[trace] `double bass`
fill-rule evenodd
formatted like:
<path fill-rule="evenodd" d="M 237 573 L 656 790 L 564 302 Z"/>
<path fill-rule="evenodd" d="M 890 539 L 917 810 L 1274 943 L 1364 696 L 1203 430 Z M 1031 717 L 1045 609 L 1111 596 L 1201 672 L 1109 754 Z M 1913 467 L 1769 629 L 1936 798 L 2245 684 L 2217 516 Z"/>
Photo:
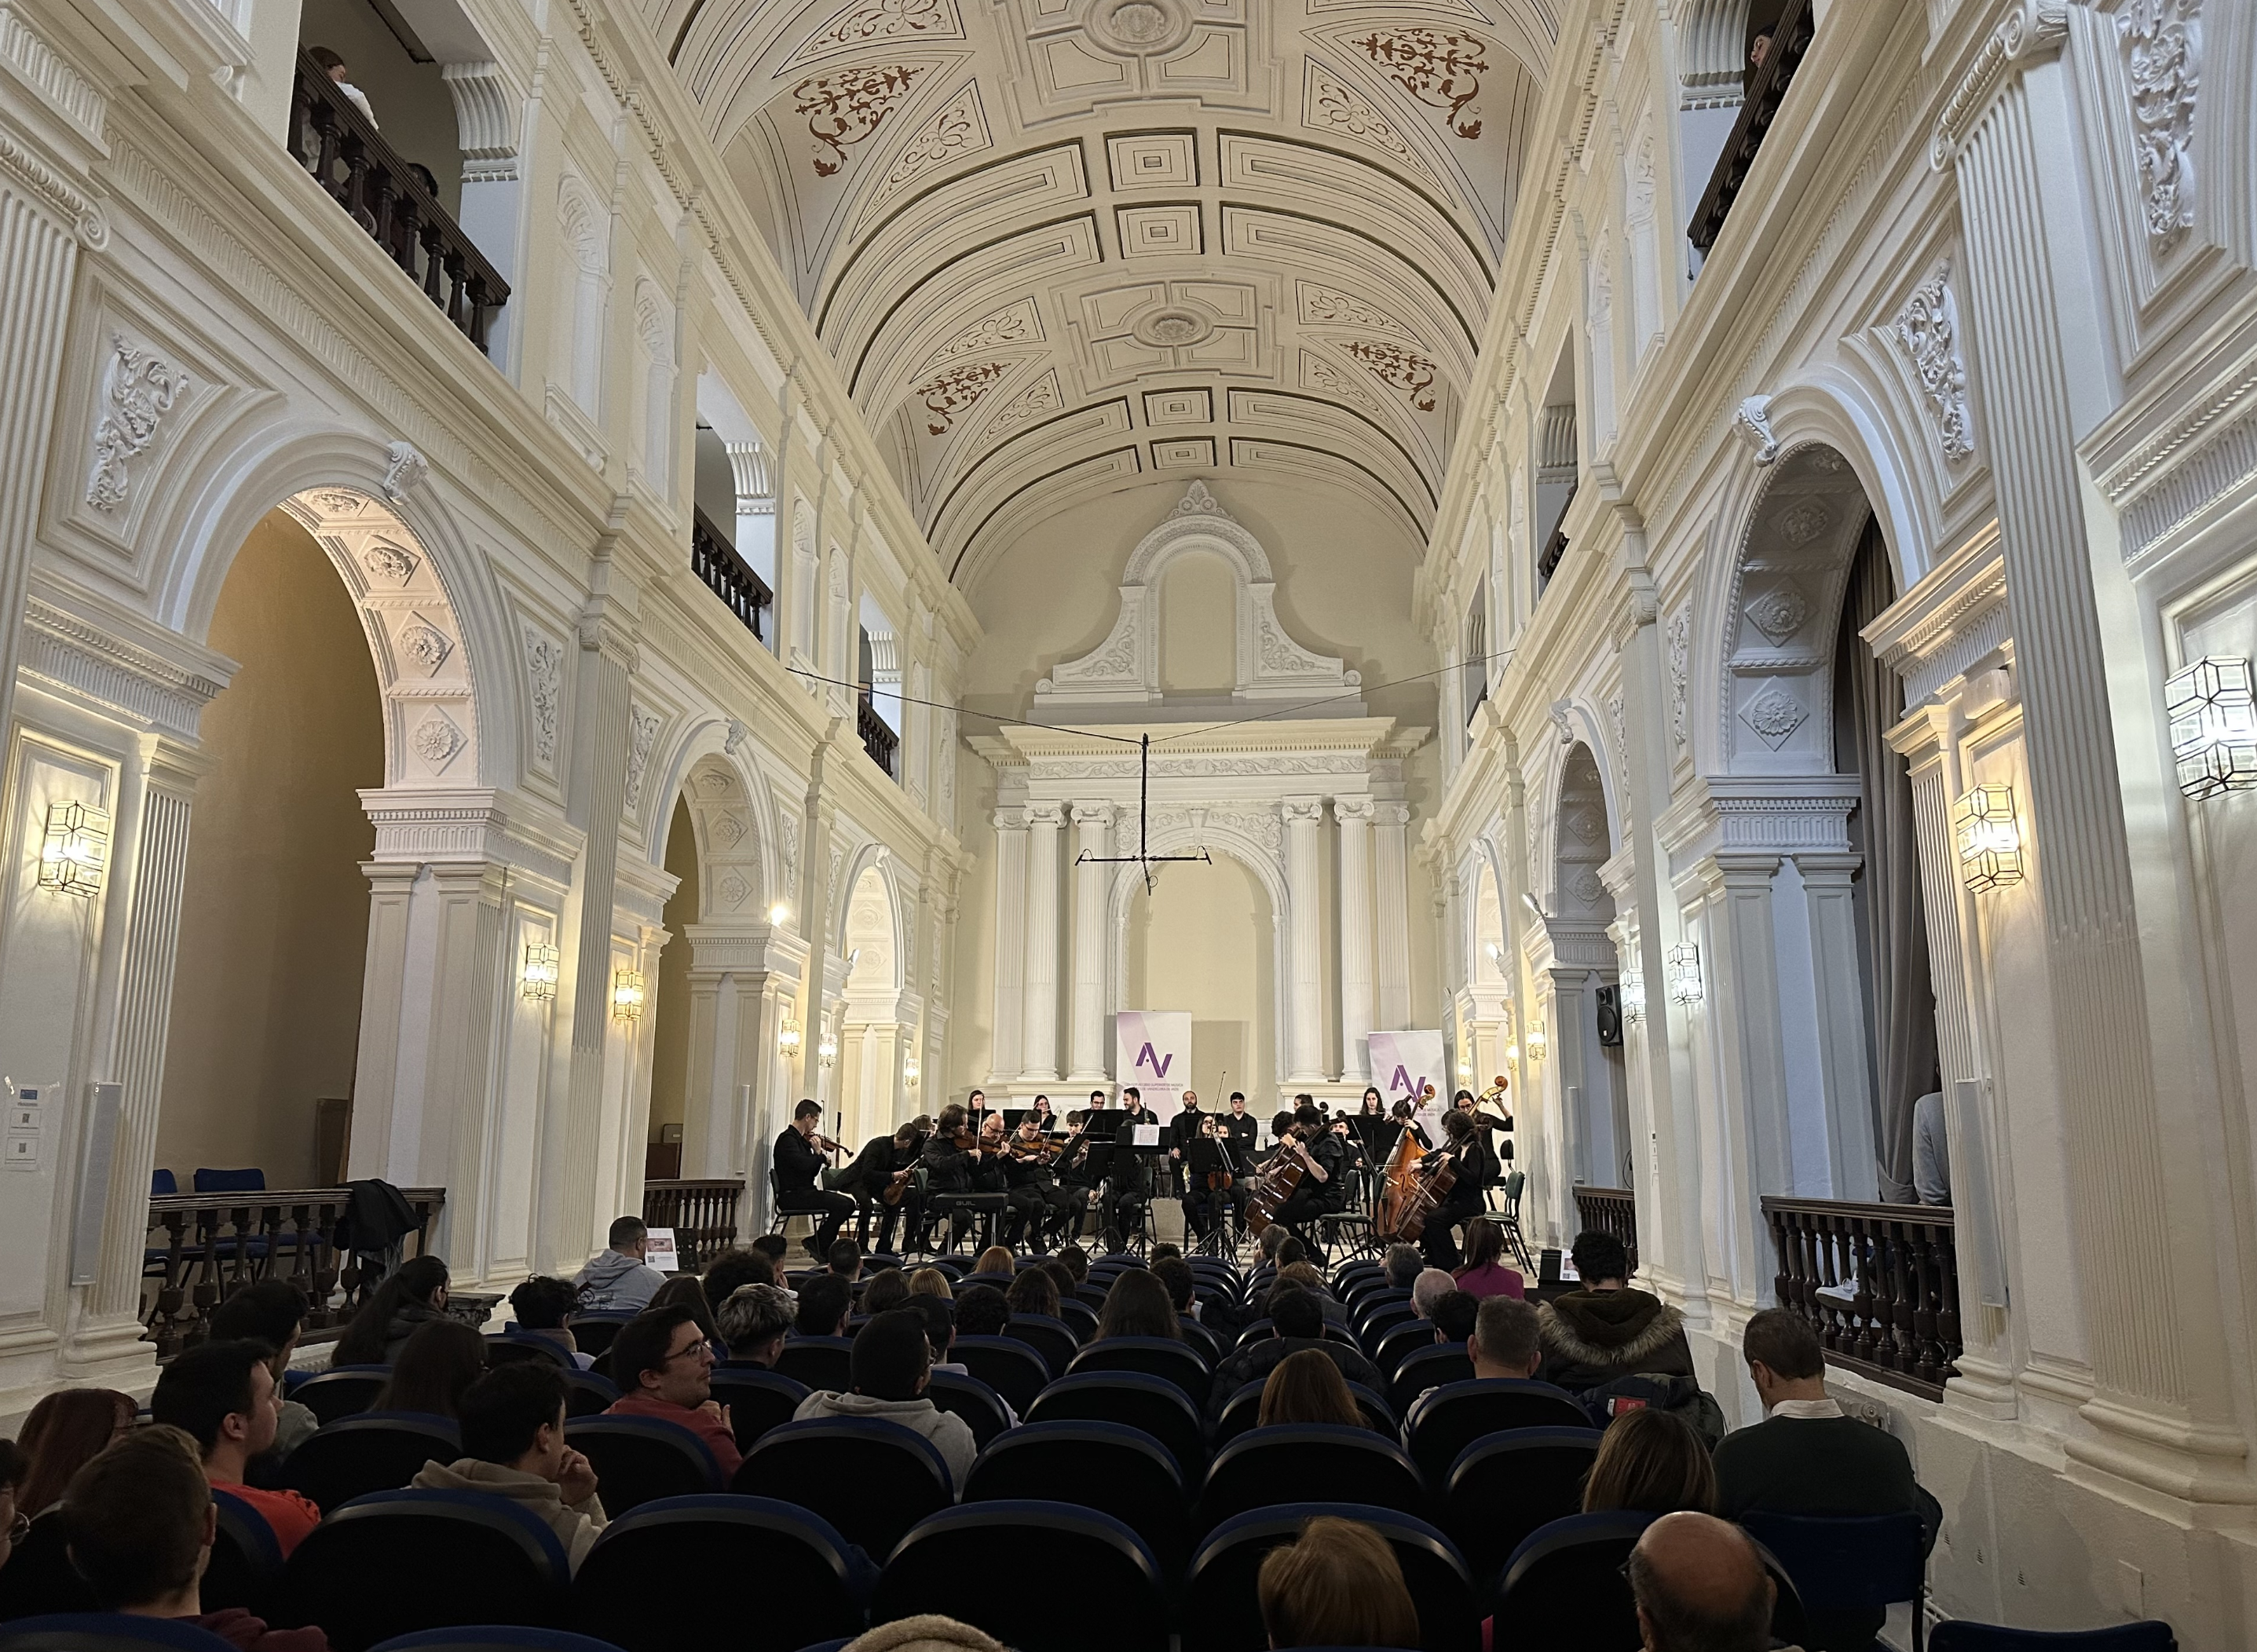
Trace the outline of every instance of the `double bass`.
<path fill-rule="evenodd" d="M 1374 1239 L 1389 1242 L 1413 1242 L 1423 1229 L 1424 1217 L 1438 1200 L 1427 1198 L 1421 1203 L 1423 1160 L 1414 1119 L 1406 1119 L 1383 1176 L 1383 1184 L 1373 1223 Z M 1419 1105 L 1432 1102 L 1437 1094 L 1432 1083 L 1424 1085 Z"/>

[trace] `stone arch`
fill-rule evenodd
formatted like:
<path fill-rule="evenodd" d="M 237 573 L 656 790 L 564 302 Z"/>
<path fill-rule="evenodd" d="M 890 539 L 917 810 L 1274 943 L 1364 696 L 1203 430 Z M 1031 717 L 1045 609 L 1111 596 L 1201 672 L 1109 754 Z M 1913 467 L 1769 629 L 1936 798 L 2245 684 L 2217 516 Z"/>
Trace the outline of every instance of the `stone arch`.
<path fill-rule="evenodd" d="M 693 726 L 677 745 L 656 795 L 685 801 L 696 835 L 701 874 L 700 921 L 706 922 L 768 921 L 771 903 L 781 896 L 782 873 L 770 858 L 774 838 L 769 792 L 757 767 L 742 760 L 732 745 L 739 727 L 713 719 Z M 665 864 L 673 815 L 670 804 L 655 813 L 655 828 L 649 835 L 648 856 L 654 866 Z M 742 886 L 732 893 L 728 888 L 732 877 Z"/>
<path fill-rule="evenodd" d="M 845 978 L 848 994 L 898 993 L 906 988 L 909 959 L 890 857 L 865 852 L 845 881 L 845 894 L 838 922 L 842 950 L 855 960 Z"/>
<path fill-rule="evenodd" d="M 1476 987 L 1510 992 L 1512 980 L 1510 958 L 1505 950 L 1504 886 L 1485 844 L 1476 853 L 1475 886 L 1469 935 L 1472 950 L 1468 978 Z"/>

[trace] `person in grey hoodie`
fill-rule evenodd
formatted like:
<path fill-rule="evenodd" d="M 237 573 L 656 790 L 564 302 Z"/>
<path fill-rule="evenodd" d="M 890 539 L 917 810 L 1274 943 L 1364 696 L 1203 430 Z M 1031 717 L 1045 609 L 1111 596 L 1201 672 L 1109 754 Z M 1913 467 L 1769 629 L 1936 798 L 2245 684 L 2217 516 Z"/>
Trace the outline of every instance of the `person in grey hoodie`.
<path fill-rule="evenodd" d="M 473 1491 L 507 1497 L 523 1506 L 553 1530 L 576 1571 L 607 1521 L 597 1493 L 597 1477 L 586 1457 L 565 1444 L 565 1388 L 561 1374 L 546 1362 L 518 1361 L 498 1366 L 470 1387 L 461 1401 L 459 1423 L 464 1455 L 449 1465 L 428 1460 L 410 1483 L 414 1488 Z"/>
<path fill-rule="evenodd" d="M 862 1327 L 855 1338 L 849 1365 L 853 1393 L 820 1390 L 810 1394 L 795 1411 L 795 1420 L 838 1417 L 874 1418 L 907 1427 L 933 1444 L 947 1464 L 953 1485 L 959 1490 L 978 1451 L 970 1426 L 960 1417 L 937 1408 L 925 1394 L 933 1359 L 923 1315 L 907 1307 L 878 1314 Z"/>
<path fill-rule="evenodd" d="M 583 1267 L 573 1281 L 579 1293 L 578 1307 L 584 1311 L 642 1311 L 666 1281 L 666 1275 L 644 1261 L 647 1231 L 641 1218 L 625 1214 L 612 1222 L 607 1238 L 608 1249 Z"/>

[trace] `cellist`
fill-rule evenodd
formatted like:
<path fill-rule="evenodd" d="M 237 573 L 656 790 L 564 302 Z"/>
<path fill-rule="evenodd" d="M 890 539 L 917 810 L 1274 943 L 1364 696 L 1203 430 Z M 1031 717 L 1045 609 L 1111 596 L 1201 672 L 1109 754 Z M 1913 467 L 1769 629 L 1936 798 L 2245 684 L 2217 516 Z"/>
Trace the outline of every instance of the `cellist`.
<path fill-rule="evenodd" d="M 1488 1143 L 1486 1132 L 1471 1109 L 1454 1107 L 1442 1118 L 1446 1144 L 1439 1154 L 1429 1154 L 1429 1161 L 1444 1155 L 1455 1161 L 1456 1175 L 1446 1198 L 1426 1216 L 1420 1243 L 1428 1267 L 1452 1272 L 1461 1260 L 1454 1228 L 1482 1215 L 1485 1210 L 1485 1190 L 1497 1171 L 1497 1157 Z"/>

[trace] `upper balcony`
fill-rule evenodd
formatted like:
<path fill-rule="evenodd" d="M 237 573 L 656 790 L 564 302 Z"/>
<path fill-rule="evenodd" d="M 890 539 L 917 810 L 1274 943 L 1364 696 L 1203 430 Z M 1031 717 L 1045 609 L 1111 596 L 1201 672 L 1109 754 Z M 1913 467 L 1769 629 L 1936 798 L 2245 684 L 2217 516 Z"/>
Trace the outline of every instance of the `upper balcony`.
<path fill-rule="evenodd" d="M 1763 59 L 1749 82 L 1737 120 L 1721 152 L 1706 188 L 1687 228 L 1687 239 L 1704 258 L 1712 248 L 1755 160 L 1758 152 L 1813 39 L 1815 21 L 1812 0 L 1788 0 L 1772 29 Z"/>

